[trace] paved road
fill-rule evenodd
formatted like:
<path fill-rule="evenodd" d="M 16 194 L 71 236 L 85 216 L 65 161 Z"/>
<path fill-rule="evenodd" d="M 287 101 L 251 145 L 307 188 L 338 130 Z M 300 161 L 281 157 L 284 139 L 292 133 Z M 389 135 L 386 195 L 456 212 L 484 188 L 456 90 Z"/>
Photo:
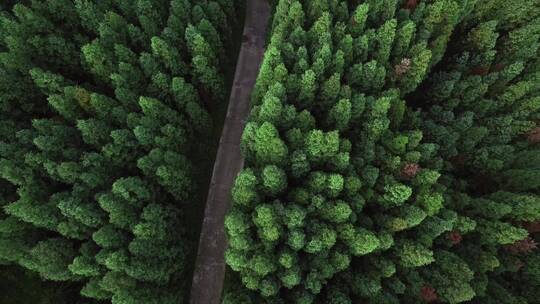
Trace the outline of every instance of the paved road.
<path fill-rule="evenodd" d="M 267 0 L 247 0 L 246 18 L 243 33 L 243 41 L 238 60 L 227 112 L 214 167 L 206 205 L 191 291 L 190 304 L 220 304 L 225 270 L 224 254 L 227 244 L 224 228 L 224 220 L 231 204 L 230 193 L 234 180 L 243 165 L 243 161 L 240 149 L 240 140 L 250 108 L 250 97 L 263 57 L 266 38 L 266 29 L 270 14 L 270 10 Z"/>

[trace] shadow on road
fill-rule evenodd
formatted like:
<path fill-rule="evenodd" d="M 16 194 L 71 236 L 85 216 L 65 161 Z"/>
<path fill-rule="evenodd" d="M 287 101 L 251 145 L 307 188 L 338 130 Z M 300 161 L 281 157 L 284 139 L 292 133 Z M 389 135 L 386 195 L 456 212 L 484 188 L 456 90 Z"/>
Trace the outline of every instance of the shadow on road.
<path fill-rule="evenodd" d="M 191 291 L 190 304 L 219 304 L 221 299 L 225 269 L 224 253 L 227 245 L 224 228 L 224 221 L 231 204 L 231 189 L 235 179 L 244 164 L 240 149 L 240 140 L 250 108 L 250 98 L 258 73 L 263 58 L 267 24 L 270 17 L 270 8 L 267 0 L 247 0 L 246 17 L 244 27 L 241 47 L 237 64 L 227 112 L 215 162 L 204 215 Z"/>

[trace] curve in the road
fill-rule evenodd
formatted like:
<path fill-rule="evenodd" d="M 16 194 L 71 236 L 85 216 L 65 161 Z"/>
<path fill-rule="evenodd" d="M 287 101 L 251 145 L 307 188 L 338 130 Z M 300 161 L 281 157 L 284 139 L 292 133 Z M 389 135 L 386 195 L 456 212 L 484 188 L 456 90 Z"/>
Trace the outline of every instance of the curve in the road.
<path fill-rule="evenodd" d="M 267 0 L 247 0 L 246 17 L 243 32 L 243 39 L 236 68 L 235 75 L 227 112 L 215 162 L 205 210 L 191 290 L 190 304 L 220 304 L 225 270 L 224 254 L 227 244 L 224 228 L 224 221 L 231 204 L 231 189 L 235 179 L 244 164 L 240 149 L 240 140 L 250 108 L 250 98 L 264 54 L 267 24 L 270 16 L 270 8 Z"/>

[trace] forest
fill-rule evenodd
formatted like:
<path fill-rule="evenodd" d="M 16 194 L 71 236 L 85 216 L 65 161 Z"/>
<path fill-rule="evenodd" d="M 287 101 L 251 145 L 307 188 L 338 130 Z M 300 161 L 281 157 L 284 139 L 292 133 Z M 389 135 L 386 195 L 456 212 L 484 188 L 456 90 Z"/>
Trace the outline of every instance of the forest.
<path fill-rule="evenodd" d="M 0 304 L 182 304 L 396 304 L 403 303 L 540 304 L 540 49 L 540 0 L 2 0 L 0 4 Z"/>

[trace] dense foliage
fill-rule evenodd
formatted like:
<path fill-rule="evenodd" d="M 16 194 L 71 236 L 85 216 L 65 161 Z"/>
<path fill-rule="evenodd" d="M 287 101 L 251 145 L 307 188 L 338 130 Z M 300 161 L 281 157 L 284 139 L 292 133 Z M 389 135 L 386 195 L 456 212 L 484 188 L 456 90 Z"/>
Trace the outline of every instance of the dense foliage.
<path fill-rule="evenodd" d="M 235 289 L 225 296 L 225 303 L 430 303 L 494 303 L 513 304 L 540 303 L 540 255 L 535 246 L 540 239 L 540 125 L 540 5 L 539 1 L 465 0 L 377 0 L 355 1 L 325 0 L 276 0 L 270 40 L 253 95 L 253 108 L 242 139 L 246 165 L 233 187 L 233 208 L 225 222 L 230 244 L 225 259 L 232 270 L 239 273 L 245 290 Z"/>
<path fill-rule="evenodd" d="M 224 303 L 332 303 L 453 303 L 540 304 L 540 167 L 540 2 L 536 0 L 275 0 L 267 49 L 252 98 L 252 110 L 241 141 L 246 164 L 232 191 L 233 207 L 224 224 L 230 241 L 225 261 L 241 280 L 241 285 L 231 284 Z M 209 154 L 216 106 L 224 103 L 228 92 L 226 71 L 232 70 L 237 30 L 241 22 L 242 1 L 216 0 L 8 0 L 0 2 L 0 265 L 21 266 L 44 279 L 66 283 L 50 284 L 50 299 L 78 290 L 85 297 L 119 304 L 184 302 L 197 235 L 185 211 L 199 204 L 201 155 Z M 11 281 L 23 276 L 15 269 Z"/>
<path fill-rule="evenodd" d="M 193 206 L 194 182 L 192 177 L 197 165 L 190 156 L 207 150 L 208 138 L 212 123 L 208 110 L 214 104 L 223 103 L 227 93 L 223 71 L 232 64 L 228 51 L 232 50 L 233 32 L 239 22 L 240 1 L 136 0 L 34 0 L 30 1 L 2 1 L 0 16 L 0 205 L 0 263 L 16 264 L 39 273 L 46 280 L 75 282 L 82 285 L 81 295 L 97 299 L 112 299 L 112 303 L 180 303 L 191 278 L 185 276 L 185 257 L 197 248 L 186 239 L 184 206 Z"/>

